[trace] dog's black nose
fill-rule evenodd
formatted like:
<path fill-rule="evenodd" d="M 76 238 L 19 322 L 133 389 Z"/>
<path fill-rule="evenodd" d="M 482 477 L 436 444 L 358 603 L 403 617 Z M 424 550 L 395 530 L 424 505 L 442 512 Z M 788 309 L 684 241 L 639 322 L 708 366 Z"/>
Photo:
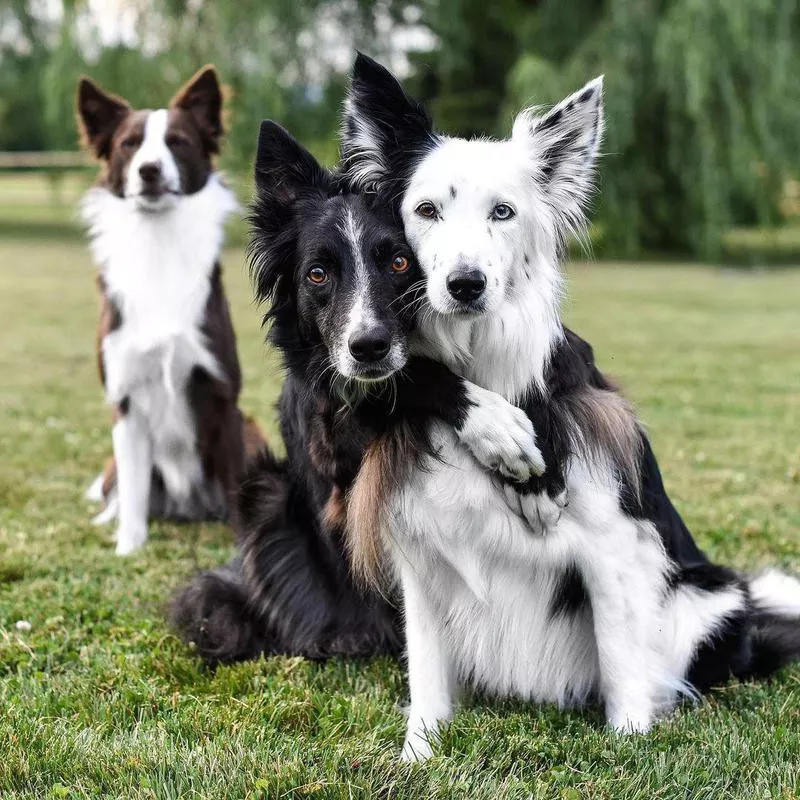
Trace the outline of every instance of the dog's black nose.
<path fill-rule="evenodd" d="M 480 297 L 486 286 L 486 278 L 483 272 L 476 270 L 459 270 L 451 273 L 447 276 L 446 285 L 448 290 L 452 297 L 459 301 L 464 303 L 473 301 Z"/>
<path fill-rule="evenodd" d="M 387 355 L 391 347 L 391 334 L 383 325 L 357 330 L 350 338 L 348 344 L 350 352 L 358 362 L 367 363 L 374 363 L 379 361 Z"/>
<path fill-rule="evenodd" d="M 147 183 L 154 183 L 160 178 L 161 172 L 160 164 L 153 162 L 142 163 L 139 169 L 139 174 L 142 180 Z"/>

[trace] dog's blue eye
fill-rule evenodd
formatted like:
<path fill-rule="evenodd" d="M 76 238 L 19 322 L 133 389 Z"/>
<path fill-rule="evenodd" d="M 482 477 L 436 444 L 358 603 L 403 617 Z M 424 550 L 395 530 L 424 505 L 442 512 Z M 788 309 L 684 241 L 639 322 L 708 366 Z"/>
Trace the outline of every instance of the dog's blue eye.
<path fill-rule="evenodd" d="M 515 211 L 509 204 L 503 203 L 499 203 L 493 208 L 491 216 L 492 219 L 500 221 L 509 220 L 515 216 Z"/>

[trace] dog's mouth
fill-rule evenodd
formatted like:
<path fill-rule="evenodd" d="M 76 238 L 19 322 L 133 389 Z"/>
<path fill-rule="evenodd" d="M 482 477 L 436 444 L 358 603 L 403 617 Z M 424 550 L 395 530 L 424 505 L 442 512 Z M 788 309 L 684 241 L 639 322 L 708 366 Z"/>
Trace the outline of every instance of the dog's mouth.
<path fill-rule="evenodd" d="M 477 316 L 487 313 L 487 305 L 485 300 L 481 299 L 476 301 L 466 303 L 455 301 L 452 308 L 448 313 L 458 316 L 466 317 Z"/>
<path fill-rule="evenodd" d="M 353 369 L 352 374 L 347 376 L 352 380 L 368 385 L 378 384 L 387 380 L 398 371 L 399 368 L 393 364 L 384 364 L 380 363 L 366 366 L 359 366 Z"/>
<path fill-rule="evenodd" d="M 431 302 L 431 306 L 435 312 L 443 316 L 453 316 L 458 318 L 467 319 L 479 316 L 486 314 L 489 309 L 485 298 L 482 297 L 472 301 L 464 302 L 448 297 L 444 304 Z"/>
<path fill-rule="evenodd" d="M 178 191 L 166 186 L 159 186 L 155 187 L 146 187 L 132 197 L 140 208 L 154 210 L 158 210 L 170 204 L 182 194 Z"/>
<path fill-rule="evenodd" d="M 382 359 L 371 361 L 358 361 L 347 352 L 338 351 L 333 361 L 335 365 L 335 370 L 339 377 L 348 382 L 363 386 L 373 386 L 385 382 L 405 366 L 407 359 L 403 348 L 395 345 Z"/>

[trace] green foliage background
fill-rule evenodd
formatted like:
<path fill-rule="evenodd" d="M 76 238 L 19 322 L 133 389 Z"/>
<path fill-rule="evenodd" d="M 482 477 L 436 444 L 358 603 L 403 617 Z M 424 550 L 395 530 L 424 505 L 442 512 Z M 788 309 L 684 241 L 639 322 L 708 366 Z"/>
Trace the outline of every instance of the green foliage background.
<path fill-rule="evenodd" d="M 224 165 L 235 172 L 249 172 L 257 123 L 263 117 L 277 118 L 329 162 L 335 160 L 337 120 L 351 52 L 356 46 L 383 60 L 403 49 L 409 29 L 417 32 L 407 81 L 429 105 L 440 130 L 466 135 L 507 133 L 513 114 L 530 103 L 553 103 L 598 73 L 606 74 L 608 125 L 594 244 L 600 254 L 682 253 L 713 259 L 720 256 L 725 232 L 734 227 L 782 224 L 800 209 L 786 199 L 800 171 L 800 7 L 797 0 L 497 0 L 244 0 L 212 3 L 207 0 L 132 0 L 126 10 L 133 22 L 125 42 L 103 43 L 87 2 L 64 0 L 60 13 L 43 16 L 40 9 L 58 7 L 29 0 L 5 0 L 0 7 L 0 150 L 73 149 L 77 134 L 70 124 L 75 82 L 83 72 L 137 104 L 165 103 L 178 84 L 206 62 L 215 62 L 231 90 L 229 139 Z"/>

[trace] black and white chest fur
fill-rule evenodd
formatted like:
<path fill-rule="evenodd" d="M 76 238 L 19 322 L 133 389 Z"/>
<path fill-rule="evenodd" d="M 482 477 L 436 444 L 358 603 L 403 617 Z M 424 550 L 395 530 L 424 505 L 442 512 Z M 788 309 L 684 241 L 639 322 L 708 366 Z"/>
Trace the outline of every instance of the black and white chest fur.
<path fill-rule="evenodd" d="M 103 303 L 98 340 L 98 357 L 107 400 L 115 409 L 113 469 L 94 485 L 94 494 L 106 497 L 106 507 L 97 521 L 118 518 L 117 553 L 125 554 L 141 546 L 147 537 L 147 516 L 159 515 L 194 518 L 225 515 L 233 472 L 241 456 L 241 421 L 236 405 L 240 379 L 235 340 L 221 281 L 219 260 L 226 218 L 237 208 L 235 197 L 214 172 L 210 161 L 221 132 L 219 87 L 214 69 L 205 69 L 187 84 L 165 110 L 137 111 L 84 80 L 79 90 L 79 110 L 86 139 L 107 166 L 100 183 L 83 198 L 82 214 L 87 225 Z"/>
<path fill-rule="evenodd" d="M 774 572 L 750 581 L 707 562 L 668 500 L 651 449 L 630 407 L 595 367 L 591 347 L 563 327 L 559 314 L 562 280 L 557 261 L 565 236 L 580 231 L 602 129 L 602 80 L 595 80 L 544 115 L 523 111 L 507 141 L 449 139 L 433 134 L 427 115 L 378 64 L 359 56 L 345 114 L 343 157 L 352 178 L 400 200 L 405 232 L 425 274 L 428 312 L 421 313 L 417 348 L 477 384 L 523 407 L 533 421 L 547 469 L 543 478 L 521 486 L 504 485 L 474 461 L 445 425 L 432 424 L 430 450 L 385 501 L 386 546 L 404 597 L 411 703 L 404 758 L 429 756 L 437 725 L 451 716 L 457 684 L 564 706 L 600 699 L 610 725 L 621 731 L 644 731 L 680 697 L 733 675 L 761 674 L 800 654 L 800 582 Z"/>

